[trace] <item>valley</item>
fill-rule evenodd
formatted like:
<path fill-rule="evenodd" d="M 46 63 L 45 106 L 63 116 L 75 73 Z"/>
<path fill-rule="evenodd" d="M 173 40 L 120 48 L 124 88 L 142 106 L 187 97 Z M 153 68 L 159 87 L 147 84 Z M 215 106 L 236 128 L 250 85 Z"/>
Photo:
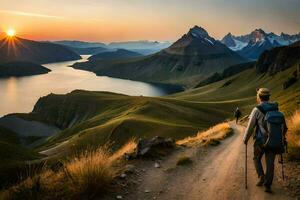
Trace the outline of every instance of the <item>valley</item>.
<path fill-rule="evenodd" d="M 112 78 L 108 77 L 97 77 L 92 73 L 80 70 L 75 70 L 69 66 L 76 62 L 84 62 L 89 56 L 83 56 L 81 60 L 62 62 L 48 64 L 44 64 L 45 67 L 51 70 L 51 72 L 46 74 L 26 77 L 17 77 L 0 78 L 0 89 L 1 93 L 0 96 L 1 100 L 0 109 L 0 116 L 2 116 L 10 113 L 23 112 L 29 112 L 33 110 L 34 105 L 40 97 L 51 93 L 64 94 L 77 89 L 82 89 L 94 91 L 109 91 L 131 95 L 159 96 L 183 90 L 180 86 L 159 85 Z"/>
<path fill-rule="evenodd" d="M 102 75 L 141 81 L 177 84 L 185 85 L 187 87 L 193 87 L 197 82 L 206 78 L 214 73 L 222 70 L 232 65 L 249 61 L 242 57 L 221 43 L 210 36 L 205 29 L 195 26 L 169 47 L 155 54 L 144 57 L 134 58 L 125 60 L 101 61 L 92 61 L 80 63 L 76 63 L 72 66 L 76 69 L 80 69 L 94 72 L 98 75 Z"/>
<path fill-rule="evenodd" d="M 211 36 L 205 29 L 199 26 L 194 26 L 172 44 L 167 42 L 137 41 L 102 43 L 67 40 L 40 42 L 11 36 L 0 41 L 0 153 L 1 159 L 0 170 L 0 197 L 8 191 L 22 196 L 43 195 L 53 198 L 52 191 L 59 198 L 83 197 L 89 199 L 96 199 L 103 196 L 99 183 L 106 189 L 106 183 L 115 183 L 122 176 L 125 165 L 133 159 L 133 163 L 139 167 L 147 168 L 147 173 L 140 175 L 145 182 L 126 191 L 119 199 L 126 195 L 130 199 L 153 199 L 152 191 L 162 199 L 196 199 L 200 195 L 208 199 L 218 199 L 245 198 L 244 190 L 236 186 L 244 180 L 240 177 L 242 167 L 238 153 L 242 151 L 242 140 L 243 126 L 233 124 L 233 112 L 238 107 L 242 112 L 241 124 L 246 125 L 249 114 L 256 104 L 256 89 L 264 87 L 271 89 L 271 101 L 277 102 L 281 111 L 285 114 L 292 128 L 289 134 L 289 152 L 285 155 L 289 168 L 300 159 L 299 152 L 300 148 L 296 123 L 300 102 L 300 40 L 299 34 L 292 35 L 267 33 L 260 29 L 256 29 L 249 34 L 236 36 L 229 33 L 220 41 Z M 80 182 L 76 182 L 70 173 L 91 173 L 83 170 L 88 167 L 95 169 L 107 179 L 93 182 L 94 175 L 87 174 L 87 190 L 81 194 Z M 149 140 L 154 143 L 162 141 L 162 149 L 154 150 L 154 157 L 147 158 L 143 153 L 151 150 L 152 146 L 139 150 Z M 179 178 L 170 164 L 174 165 L 175 160 L 184 164 L 194 162 L 190 171 L 179 170 Z M 245 195 L 253 199 L 271 199 L 252 189 Z M 155 161 L 155 168 L 166 167 L 175 177 L 171 177 L 163 171 L 158 173 L 149 166 Z M 276 182 L 275 187 L 282 195 L 277 199 L 291 199 Z M 224 173 L 236 167 L 240 174 Z M 236 180 L 235 184 L 225 185 L 230 177 Z M 114 193 L 109 193 L 106 199 L 116 199 Z M 172 146 L 174 151 L 164 151 L 167 145 Z M 249 181 L 254 184 L 254 170 L 250 169 L 253 178 Z M 191 191 L 186 195 L 181 195 L 185 191 Z M 224 169 L 219 168 L 218 163 L 221 163 Z M 183 180 L 182 189 L 178 184 Z M 14 54 L 9 48 L 14 46 Z M 297 195 L 297 190 L 289 189 Z M 151 181 L 152 177 L 156 177 L 155 182 Z M 231 151 L 236 145 L 236 152 Z M 78 178 L 86 178 L 81 174 Z"/>

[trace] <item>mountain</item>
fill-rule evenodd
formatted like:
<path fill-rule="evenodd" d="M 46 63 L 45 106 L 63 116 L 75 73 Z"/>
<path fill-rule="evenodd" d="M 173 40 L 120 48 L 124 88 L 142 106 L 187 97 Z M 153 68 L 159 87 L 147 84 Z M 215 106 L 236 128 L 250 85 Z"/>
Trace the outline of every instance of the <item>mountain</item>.
<path fill-rule="evenodd" d="M 118 42 L 113 42 L 107 45 L 109 48 L 114 49 L 124 49 L 132 51 L 145 55 L 150 55 L 158 52 L 161 50 L 166 48 L 170 46 L 172 44 L 169 42 L 164 42 L 154 41 L 142 40 L 140 41 L 136 41 Z"/>
<path fill-rule="evenodd" d="M 102 52 L 109 51 L 110 51 L 108 46 L 106 44 L 98 42 L 89 42 L 81 41 L 64 40 L 60 41 L 55 41 L 51 43 L 53 43 L 65 46 L 69 48 L 71 50 L 75 52 L 80 55 L 94 55 Z"/>
<path fill-rule="evenodd" d="M 145 40 L 141 40 L 143 41 L 136 41 L 118 42 L 113 42 L 107 45 L 111 48 L 130 49 L 128 50 L 136 49 L 134 50 L 141 49 L 155 49 L 160 50 L 168 47 L 172 44 L 168 42 L 151 41 Z"/>
<path fill-rule="evenodd" d="M 300 58 L 300 41 L 297 42 L 288 46 L 279 47 L 269 50 L 268 50 L 261 54 L 256 64 L 256 69 L 260 72 L 264 73 L 268 73 L 272 75 L 289 68 L 295 64 Z"/>
<path fill-rule="evenodd" d="M 234 75 L 244 71 L 248 69 L 254 68 L 256 62 L 246 62 L 248 63 L 244 63 L 231 66 L 223 70 L 223 72 L 217 72 L 213 74 L 213 75 L 202 81 L 198 84 L 195 88 L 204 86 L 212 83 L 217 82 L 221 80 L 223 80 Z M 224 86 L 227 86 L 225 85 L 231 82 L 226 82 Z M 229 81 L 231 81 L 230 79 Z"/>
<path fill-rule="evenodd" d="M 50 72 L 51 70 L 42 66 L 41 65 L 29 62 L 25 62 L 17 61 L 16 62 L 2 63 L 0 65 L 0 77 L 8 77 L 13 76 L 17 77 L 22 76 L 27 76 L 40 74 L 44 74 Z"/>
<path fill-rule="evenodd" d="M 48 63 L 64 61 L 76 60 L 82 58 L 78 54 L 61 45 L 44 42 L 40 42 L 14 37 L 12 38 L 8 37 L 0 40 L 0 63 L 10 62 L 15 61 L 26 61 L 33 62 L 41 64 L 42 63 Z"/>
<path fill-rule="evenodd" d="M 221 73 L 216 73 L 199 83 L 197 87 L 201 87 L 227 78 L 239 73 L 248 69 L 255 68 L 259 74 L 266 73 L 273 76 L 277 73 L 285 70 L 295 65 L 300 59 L 300 41 L 293 44 L 287 46 L 277 47 L 270 50 L 267 50 L 262 53 L 257 61 L 255 62 L 244 63 L 228 67 Z M 228 82 L 224 84 L 228 84 Z M 233 80 L 228 80 L 231 81 Z"/>
<path fill-rule="evenodd" d="M 238 106 L 246 116 L 255 105 L 256 88 L 261 87 L 271 88 L 272 94 L 272 99 L 278 102 L 281 110 L 288 116 L 300 107 L 300 78 L 299 65 L 300 61 L 298 52 L 299 42 L 286 47 L 278 47 L 276 51 L 272 50 L 266 52 L 271 62 L 260 70 L 260 62 L 265 63 L 261 57 L 256 64 L 256 68 L 244 65 L 244 71 L 239 71 L 243 66 L 236 66 L 225 69 L 222 74 L 223 78 L 219 81 L 171 95 L 162 97 L 129 96 L 107 92 L 98 92 L 77 90 L 67 94 L 50 94 L 39 99 L 31 113 L 23 114 L 15 114 L 1 118 L 6 126 L 2 131 L 0 123 L 0 156 L 6 160 L 0 163 L 0 182 L 10 182 L 13 174 L 19 174 L 21 167 L 16 169 L 11 163 L 16 161 L 21 162 L 40 158 L 34 151 L 49 155 L 43 159 L 51 158 L 50 163 L 54 162 L 51 169 L 57 173 L 57 167 L 62 166 L 61 161 L 71 157 L 65 154 L 79 153 L 108 143 L 112 145 L 114 149 L 126 143 L 133 138 L 171 137 L 176 140 L 197 134 L 197 132 L 207 129 L 212 125 L 231 118 L 233 110 Z M 55 126 L 59 132 L 51 134 L 38 146 L 26 153 L 20 139 L 18 133 L 24 136 L 32 136 L 27 127 L 31 127 L 35 137 L 42 133 L 40 126 L 36 125 L 39 124 Z M 268 75 L 269 70 L 276 66 L 281 66 L 280 58 L 295 59 L 292 64 L 278 69 L 276 74 Z M 293 84 L 286 88 L 282 86 L 290 82 L 291 74 L 294 79 Z M 183 51 L 179 49 L 173 50 L 178 53 Z M 3 146 L 2 141 L 9 144 Z M 207 39 L 213 43 L 211 37 Z M 31 137 L 25 139 L 31 141 Z M 54 161 L 59 161 L 58 165 Z M 276 52 L 271 54 L 267 52 Z M 300 151 L 291 149 L 291 151 Z"/>
<path fill-rule="evenodd" d="M 228 34 L 220 41 L 231 49 L 237 52 L 243 56 L 250 59 L 257 59 L 263 51 L 279 46 L 288 45 L 300 40 L 300 34 L 290 35 L 282 33 L 278 35 L 272 32 L 271 33 L 267 33 L 261 29 L 257 29 L 248 34 L 239 36 L 235 36 L 230 33 Z"/>
<path fill-rule="evenodd" d="M 267 34 L 261 29 L 257 29 L 250 34 L 250 38 L 248 45 L 243 48 L 242 49 L 237 51 L 238 53 L 247 58 L 255 60 L 256 59 L 266 50 L 268 50 L 278 46 L 280 46 L 280 44 L 276 42 L 276 40 L 273 41 L 273 44 L 272 42 L 269 38 Z"/>
<path fill-rule="evenodd" d="M 108 49 L 107 48 L 99 47 L 89 47 L 83 48 L 67 47 L 71 50 L 75 52 L 80 55 L 93 55 L 103 52 L 112 51 Z"/>
<path fill-rule="evenodd" d="M 104 60 L 121 59 L 132 58 L 141 56 L 143 55 L 132 51 L 131 51 L 123 49 L 118 49 L 118 50 L 110 52 L 105 52 L 99 53 L 88 58 L 88 60 Z"/>
<path fill-rule="evenodd" d="M 73 40 L 62 40 L 60 41 L 53 41 L 52 43 L 58 44 L 74 48 L 91 48 L 100 47 L 105 48 L 107 47 L 106 44 L 98 42 L 89 42 Z"/>
<path fill-rule="evenodd" d="M 153 54 L 165 48 L 169 47 L 172 44 L 168 42 L 150 41 L 146 40 L 136 41 L 114 42 L 107 44 L 102 43 L 98 42 L 88 42 L 80 41 L 65 40 L 61 41 L 56 41 L 52 42 L 54 43 L 66 46 L 77 53 L 83 55 L 88 55 L 88 54 L 92 55 L 106 51 L 113 51 L 119 49 L 124 49 L 129 50 L 140 53 L 140 54 L 147 55 Z"/>
<path fill-rule="evenodd" d="M 240 50 L 246 46 L 247 46 L 247 42 L 244 41 L 247 39 L 236 39 L 238 38 L 234 36 L 230 33 L 229 33 L 220 41 L 232 50 L 235 51 Z"/>
<path fill-rule="evenodd" d="M 192 28 L 177 41 L 169 47 L 153 55 L 139 58 L 132 58 L 125 61 L 116 60 L 107 62 L 99 61 L 91 61 L 83 63 L 77 63 L 72 67 L 95 72 L 98 75 L 102 75 L 144 81 L 182 84 L 190 86 L 214 73 L 222 70 L 231 65 L 245 62 L 246 60 L 220 42 L 209 36 L 209 34 L 201 27 L 196 26 Z"/>

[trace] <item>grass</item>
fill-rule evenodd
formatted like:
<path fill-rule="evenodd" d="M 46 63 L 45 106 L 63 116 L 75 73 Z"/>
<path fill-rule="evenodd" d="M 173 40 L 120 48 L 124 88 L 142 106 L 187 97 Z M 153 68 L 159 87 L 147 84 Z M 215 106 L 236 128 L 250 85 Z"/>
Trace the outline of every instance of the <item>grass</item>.
<path fill-rule="evenodd" d="M 34 151 L 22 146 L 17 135 L 17 134 L 2 127 L 0 127 L 0 156 L 1 160 L 0 165 L 0 188 L 8 184 L 16 182 L 18 179 L 18 173 L 21 173 L 25 169 L 27 161 L 36 159 L 41 157 L 38 153 L 34 152 Z"/>
<path fill-rule="evenodd" d="M 176 164 L 179 166 L 187 165 L 192 163 L 192 161 L 190 157 L 186 156 L 181 156 L 178 160 Z"/>
<path fill-rule="evenodd" d="M 224 111 L 233 111 L 237 107 L 241 108 L 243 113 L 248 114 L 256 103 L 255 94 L 256 96 L 256 88 L 265 87 L 270 88 L 272 93 L 271 100 L 279 103 L 281 109 L 285 114 L 290 115 L 297 109 L 299 109 L 300 99 L 300 81 L 298 81 L 287 89 L 283 89 L 283 84 L 293 73 L 297 69 L 300 62 L 298 62 L 292 67 L 286 70 L 280 72 L 273 76 L 270 76 L 262 74 L 258 74 L 254 69 L 250 69 L 228 78 L 221 81 L 198 88 L 188 90 L 184 92 L 171 95 L 170 98 L 174 98 L 178 100 L 216 104 L 220 105 Z M 228 81 L 234 79 L 234 83 L 224 87 L 224 84 Z"/>
<path fill-rule="evenodd" d="M 181 139 L 190 135 L 197 133 L 197 131 L 206 129 L 212 125 L 222 121 L 232 112 L 227 112 L 220 109 L 222 105 L 197 102 L 191 102 L 167 98 L 135 97 L 104 92 L 96 92 L 80 91 L 78 90 L 66 95 L 49 95 L 41 99 L 37 105 L 35 111 L 29 114 L 21 114 L 23 118 L 34 120 L 35 119 L 42 120 L 48 123 L 55 124 L 61 127 L 68 127 L 61 132 L 51 137 L 41 146 L 36 150 L 41 151 L 54 147 L 63 142 L 68 141 L 59 147 L 56 152 L 67 152 L 73 149 L 80 149 L 84 150 L 87 146 L 95 146 L 104 144 L 109 141 L 114 141 L 115 148 L 118 148 L 131 138 L 151 138 L 155 136 L 171 137 L 175 139 Z"/>
<path fill-rule="evenodd" d="M 46 150 L 59 144 L 64 143 L 58 147 L 56 152 L 69 152 L 73 149 L 80 149 L 84 150 L 87 146 L 93 146 L 102 145 L 109 141 L 115 141 L 115 148 L 118 148 L 131 138 L 150 138 L 156 136 L 170 137 L 179 140 L 195 134 L 204 130 L 214 125 L 231 118 L 236 107 L 240 107 L 243 114 L 248 114 L 256 104 L 255 97 L 257 87 L 267 87 L 271 89 L 272 93 L 272 100 L 278 101 L 281 109 L 285 114 L 290 115 L 299 107 L 300 101 L 300 80 L 290 87 L 284 90 L 283 85 L 287 78 L 294 72 L 298 65 L 296 65 L 271 77 L 266 75 L 258 74 L 254 69 L 250 69 L 218 82 L 209 85 L 164 97 L 136 97 L 106 92 L 92 92 L 77 90 L 65 95 L 58 95 L 52 94 L 40 99 L 35 108 L 33 113 L 19 115 L 24 118 L 34 120 L 39 120 L 56 125 L 64 130 L 48 139 L 44 144 L 37 149 L 39 151 Z M 234 79 L 234 83 L 227 85 L 224 83 Z M 211 144 L 218 144 L 215 140 Z"/>
<path fill-rule="evenodd" d="M 221 143 L 219 142 L 233 134 L 233 130 L 228 123 L 221 123 L 203 132 L 198 132 L 198 134 L 196 136 L 184 138 L 183 140 L 178 140 L 177 143 L 179 145 L 188 146 L 203 145 L 210 145 L 215 146 Z"/>
<path fill-rule="evenodd" d="M 83 152 L 89 147 L 95 147 L 105 144 L 110 141 L 114 141 L 113 152 L 125 144 L 132 138 L 151 138 L 155 136 L 170 137 L 176 139 L 178 144 L 189 145 L 199 144 L 204 145 L 218 145 L 222 139 L 233 133 L 223 125 L 206 130 L 210 127 L 231 118 L 236 107 L 240 107 L 243 114 L 248 114 L 255 104 L 255 90 L 259 87 L 269 87 L 272 92 L 271 99 L 279 102 L 280 108 L 287 116 L 292 116 L 295 110 L 299 109 L 300 101 L 300 80 L 283 90 L 283 84 L 297 68 L 300 61 L 295 66 L 271 76 L 259 74 L 254 69 L 250 69 L 218 82 L 172 95 L 163 97 L 128 96 L 106 92 L 96 92 L 77 90 L 65 95 L 58 95 L 52 94 L 40 99 L 31 114 L 17 114 L 24 119 L 41 121 L 58 126 L 64 130 L 54 135 L 34 151 L 38 152 L 53 147 L 57 147 L 56 152 L 64 153 L 56 156 L 63 158 L 70 155 L 75 151 Z M 6 134 L 3 142 L 10 146 L 0 145 L 0 156 L 5 155 L 7 149 L 17 153 L 10 153 L 9 161 L 33 159 L 32 152 L 23 149 L 18 143 L 8 142 L 17 139 Z M 296 132 L 290 129 L 291 152 L 298 152 Z M 230 84 L 226 84 L 229 80 L 235 80 Z M 5 161 L 5 167 L 11 168 Z M 195 137 L 185 138 L 197 134 Z"/>
<path fill-rule="evenodd" d="M 289 159 L 294 160 L 300 160 L 300 112 L 298 109 L 290 119 L 288 122 L 288 126 L 289 128 L 287 136 L 288 148 L 288 155 Z"/>
<path fill-rule="evenodd" d="M 89 195 L 99 191 L 103 191 L 106 186 L 111 183 L 113 179 L 116 175 L 117 171 L 114 167 L 108 151 L 102 148 L 98 149 L 93 151 L 87 151 L 83 153 L 78 157 L 72 160 L 65 165 L 65 171 L 67 175 L 68 179 L 68 185 L 69 189 L 72 193 L 80 196 L 85 194 Z"/>
<path fill-rule="evenodd" d="M 14 186 L 1 194 L 8 199 L 82 199 L 92 199 L 96 196 L 99 197 L 109 188 L 114 179 L 122 170 L 125 162 L 122 156 L 126 153 L 132 152 L 136 147 L 136 143 L 132 140 L 114 153 L 109 152 L 107 145 L 93 150 L 89 150 L 69 159 L 70 160 L 64 162 L 63 166 L 57 171 L 53 171 L 47 168 L 29 177 L 18 185 Z"/>

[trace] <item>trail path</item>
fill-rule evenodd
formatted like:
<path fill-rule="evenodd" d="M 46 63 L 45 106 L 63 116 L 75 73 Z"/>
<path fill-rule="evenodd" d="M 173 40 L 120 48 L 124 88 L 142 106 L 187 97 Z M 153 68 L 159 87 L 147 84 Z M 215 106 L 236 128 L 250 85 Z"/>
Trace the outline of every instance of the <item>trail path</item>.
<path fill-rule="evenodd" d="M 135 191 L 131 191 L 124 199 L 135 199 L 146 200 L 151 199 L 176 200 L 231 200 L 235 199 L 240 200 L 246 199 L 253 200 L 284 200 L 293 199 L 283 190 L 278 181 L 282 178 L 277 176 L 274 179 L 273 189 L 274 193 L 272 194 L 265 193 L 262 187 L 255 186 L 257 179 L 252 160 L 253 154 L 252 144 L 248 144 L 248 191 L 244 187 L 244 164 L 245 146 L 242 142 L 244 127 L 230 123 L 235 132 L 235 134 L 229 138 L 224 140 L 219 146 L 207 148 L 183 148 L 178 150 L 165 160 L 160 161 L 161 168 L 154 168 L 154 161 L 143 161 L 140 167 L 142 167 L 144 172 L 139 178 L 139 183 Z M 183 155 L 190 156 L 193 161 L 192 164 L 184 166 L 176 166 L 177 159 Z M 279 165 L 276 158 L 276 165 Z"/>

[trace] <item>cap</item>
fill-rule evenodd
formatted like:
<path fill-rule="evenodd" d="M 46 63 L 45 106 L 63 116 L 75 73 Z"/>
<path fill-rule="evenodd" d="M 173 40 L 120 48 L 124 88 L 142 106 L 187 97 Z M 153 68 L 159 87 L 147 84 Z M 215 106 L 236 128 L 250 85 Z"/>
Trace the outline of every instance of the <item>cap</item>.
<path fill-rule="evenodd" d="M 261 88 L 257 89 L 257 95 L 260 96 L 270 96 L 271 94 L 270 90 L 267 88 Z"/>

